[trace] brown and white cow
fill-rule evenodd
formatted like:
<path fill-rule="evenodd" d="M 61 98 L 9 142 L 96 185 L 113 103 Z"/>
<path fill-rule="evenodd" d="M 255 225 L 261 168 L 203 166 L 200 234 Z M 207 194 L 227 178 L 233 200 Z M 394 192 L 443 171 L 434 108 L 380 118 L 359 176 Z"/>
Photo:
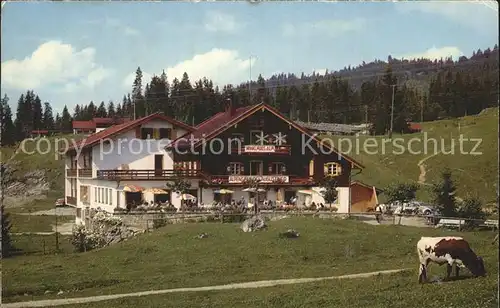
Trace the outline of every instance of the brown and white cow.
<path fill-rule="evenodd" d="M 486 274 L 482 258 L 476 255 L 474 251 L 470 247 L 468 242 L 461 237 L 422 237 L 417 244 L 417 249 L 420 263 L 419 276 L 419 283 L 427 281 L 427 267 L 431 261 L 440 265 L 447 264 L 447 280 L 450 276 L 454 264 L 455 266 L 455 274 L 458 278 L 460 268 L 466 268 L 475 276 L 485 276 Z"/>

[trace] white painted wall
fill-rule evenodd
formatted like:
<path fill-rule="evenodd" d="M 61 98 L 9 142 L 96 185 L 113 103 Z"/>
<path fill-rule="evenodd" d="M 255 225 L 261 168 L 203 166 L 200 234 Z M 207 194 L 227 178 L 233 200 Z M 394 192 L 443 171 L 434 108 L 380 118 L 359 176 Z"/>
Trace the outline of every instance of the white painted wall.
<path fill-rule="evenodd" d="M 94 176 L 97 176 L 97 170 L 105 170 L 120 169 L 121 165 L 128 165 L 129 169 L 154 169 L 154 155 L 164 155 L 163 160 L 163 169 L 173 169 L 173 159 L 172 155 L 164 150 L 170 141 L 169 139 L 155 140 L 149 139 L 147 140 L 137 139 L 135 135 L 135 129 L 119 135 L 108 144 L 101 144 L 97 145 L 92 149 Z M 156 120 L 145 124 L 141 127 L 148 128 L 172 128 L 171 124 L 165 121 Z M 175 132 L 176 138 L 188 132 L 183 129 L 176 127 Z"/>

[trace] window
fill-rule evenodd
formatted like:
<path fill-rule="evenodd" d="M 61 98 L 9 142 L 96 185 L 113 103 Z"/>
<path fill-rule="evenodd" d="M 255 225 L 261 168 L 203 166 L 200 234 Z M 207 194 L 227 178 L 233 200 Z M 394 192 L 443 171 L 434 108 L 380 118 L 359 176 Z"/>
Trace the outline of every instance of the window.
<path fill-rule="evenodd" d="M 269 174 L 272 175 L 278 175 L 285 174 L 286 172 L 286 168 L 284 163 L 278 162 L 274 162 L 269 165 Z"/>
<path fill-rule="evenodd" d="M 154 132 L 153 128 L 141 128 L 141 139 L 152 139 L 153 137 Z"/>
<path fill-rule="evenodd" d="M 104 203 L 107 204 L 108 204 L 108 189 L 106 189 L 108 188 L 104 189 Z"/>
<path fill-rule="evenodd" d="M 263 175 L 263 162 L 261 161 L 250 161 L 250 175 Z"/>
<path fill-rule="evenodd" d="M 265 143 L 263 139 L 264 139 L 265 134 L 260 130 L 253 130 L 251 131 L 250 132 L 250 145 L 264 145 Z"/>
<path fill-rule="evenodd" d="M 91 168 L 92 164 L 92 153 L 86 153 L 85 155 L 84 153 L 83 160 L 83 168 Z"/>
<path fill-rule="evenodd" d="M 172 139 L 172 129 L 170 128 L 160 128 L 159 131 L 159 138 L 162 139 Z"/>
<path fill-rule="evenodd" d="M 112 190 L 110 189 L 108 189 L 109 195 L 109 205 L 112 205 Z"/>
<path fill-rule="evenodd" d="M 88 204 L 90 203 L 89 192 L 89 187 L 87 186 L 80 186 L 80 201 L 84 204 Z"/>
<path fill-rule="evenodd" d="M 325 176 L 339 176 L 341 173 L 341 166 L 339 163 L 331 162 L 330 163 L 326 163 L 324 166 L 324 172 Z"/>
<path fill-rule="evenodd" d="M 94 191 L 94 202 L 97 202 L 97 189 L 95 186 Z"/>
<path fill-rule="evenodd" d="M 228 166 L 228 171 L 230 175 L 239 175 L 243 174 L 244 170 L 244 166 L 242 163 L 238 162 L 230 162 Z"/>
<path fill-rule="evenodd" d="M 101 188 L 98 188 L 98 203 L 101 203 Z"/>

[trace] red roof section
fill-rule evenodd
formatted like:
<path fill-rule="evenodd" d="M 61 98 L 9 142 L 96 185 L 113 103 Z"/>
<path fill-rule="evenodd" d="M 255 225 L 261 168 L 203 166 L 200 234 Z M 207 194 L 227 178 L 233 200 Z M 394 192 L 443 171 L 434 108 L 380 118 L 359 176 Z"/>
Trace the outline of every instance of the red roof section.
<path fill-rule="evenodd" d="M 96 124 L 94 121 L 90 120 L 88 121 L 72 121 L 73 130 L 74 129 L 94 129 L 96 128 Z"/>
<path fill-rule="evenodd" d="M 305 135 L 313 136 L 312 133 L 303 127 L 285 117 L 276 109 L 268 105 L 262 103 L 256 105 L 243 107 L 236 109 L 232 116 L 229 111 L 221 112 L 197 126 L 195 127 L 195 131 L 180 137 L 173 141 L 168 147 L 171 148 L 173 147 L 180 148 L 191 146 L 191 139 L 193 141 L 192 145 L 195 146 L 201 142 L 201 138 L 208 140 L 218 135 L 231 126 L 251 115 L 256 111 L 264 108 L 290 124 Z M 365 166 L 346 155 L 341 155 L 349 161 L 362 169 Z M 316 140 L 320 141 L 317 137 Z"/>
<path fill-rule="evenodd" d="M 190 146 L 190 140 L 196 141 L 197 139 L 206 138 L 211 135 L 219 133 L 221 129 L 225 127 L 230 125 L 230 123 L 239 120 L 239 117 L 243 115 L 248 111 L 257 106 L 247 106 L 245 107 L 237 108 L 232 116 L 228 111 L 218 113 L 212 117 L 196 126 L 194 132 L 185 135 L 173 141 L 171 145 L 173 146 L 180 147 Z"/>
<path fill-rule="evenodd" d="M 68 151 L 74 150 L 76 148 L 85 148 L 90 147 L 101 141 L 112 137 L 124 132 L 131 130 L 140 125 L 148 122 L 152 120 L 158 119 L 166 121 L 170 123 L 175 126 L 183 128 L 191 132 L 194 130 L 191 126 L 166 116 L 160 113 L 155 113 L 148 116 L 142 118 L 116 125 L 110 127 L 99 132 L 93 134 L 84 139 L 81 140 L 74 145 L 69 147 Z"/>
<path fill-rule="evenodd" d="M 421 131 L 422 129 L 422 127 L 420 123 L 418 123 L 410 122 L 409 125 L 409 129 L 415 131 Z"/>

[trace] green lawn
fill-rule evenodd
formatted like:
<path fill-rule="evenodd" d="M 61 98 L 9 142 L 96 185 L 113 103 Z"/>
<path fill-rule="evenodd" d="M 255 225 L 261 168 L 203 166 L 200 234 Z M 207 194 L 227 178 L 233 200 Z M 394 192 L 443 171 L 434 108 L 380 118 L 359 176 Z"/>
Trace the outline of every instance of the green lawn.
<path fill-rule="evenodd" d="M 56 216 L 52 215 L 23 215 L 12 213 L 10 215 L 11 226 L 12 224 L 11 233 L 32 232 L 53 232 L 52 225 L 55 225 L 56 221 Z M 57 222 L 59 225 L 64 223 L 73 222 L 75 218 L 74 216 L 57 216 Z"/>
<path fill-rule="evenodd" d="M 361 174 L 353 176 L 353 180 L 360 180 L 383 189 L 394 182 L 416 182 L 419 178 L 420 170 L 417 165 L 419 161 L 435 153 L 433 141 L 427 141 L 427 147 L 424 147 L 425 141 L 434 138 L 437 142 L 437 150 L 450 151 L 453 145 L 454 152 L 449 154 L 439 154 L 429 159 L 424 163 L 426 167 L 426 183 L 432 183 L 440 179 L 441 172 L 447 167 L 451 169 L 458 188 L 458 195 L 462 198 L 468 195 L 476 195 L 485 203 L 494 203 L 496 199 L 498 170 L 498 108 L 493 108 L 480 115 L 461 118 L 423 123 L 423 133 L 400 135 L 393 135 L 394 140 L 401 138 L 397 144 L 404 146 L 404 152 L 395 144 L 390 142 L 384 143 L 385 136 L 369 137 L 334 136 L 330 137 L 341 151 L 352 156 L 366 166 Z M 478 138 L 482 140 L 481 144 L 474 150 L 482 155 L 466 155 L 474 148 L 476 141 L 464 141 L 462 154 L 460 148 L 460 134 L 464 139 Z M 421 200 L 429 201 L 433 198 L 428 186 L 422 184 L 418 196 Z M 377 146 L 368 146 L 371 144 L 366 142 L 367 148 L 362 147 L 367 137 L 376 140 Z M 340 143 L 343 138 L 350 139 L 353 147 L 350 151 L 346 142 Z M 411 148 L 412 154 L 409 149 L 409 145 L 412 139 Z M 359 145 L 356 150 L 356 139 Z M 381 195 L 381 202 L 385 197 Z"/>
<path fill-rule="evenodd" d="M 336 220 L 298 217 L 272 222 L 268 230 L 256 233 L 242 233 L 238 224 L 222 224 L 210 223 L 169 225 L 150 234 L 143 234 L 134 239 L 103 249 L 80 254 L 66 254 L 51 256 L 25 256 L 3 260 L 3 300 L 7 302 L 56 297 L 55 295 L 44 295 L 46 290 L 56 291 L 63 290 L 68 297 L 75 297 L 181 287 L 193 287 L 271 279 L 331 276 L 400 268 L 415 267 L 415 272 L 409 277 L 401 277 L 401 290 L 381 283 L 380 288 L 403 293 L 419 287 L 415 282 L 418 265 L 415 245 L 422 235 L 452 234 L 448 231 L 397 226 L 373 226 L 353 220 Z M 491 232 L 463 233 L 478 254 L 484 256 L 487 269 L 493 273 L 497 273 L 498 254 L 491 242 L 494 236 Z M 258 296 L 247 297 L 243 294 L 264 294 L 265 290 L 241 291 L 216 295 L 215 303 L 226 303 L 228 307 L 241 300 L 256 301 Z M 306 297 L 326 304 L 333 299 L 314 285 L 290 287 L 275 288 L 275 306 L 279 305 L 280 294 L 310 288 L 320 291 L 319 297 Z M 279 239 L 277 233 L 293 227 L 302 234 L 298 239 Z M 187 295 L 172 295 L 172 303 L 180 303 Z M 194 237 L 205 231 L 211 236 L 202 240 Z M 292 294 L 298 302 L 306 296 L 305 290 L 303 295 Z M 445 268 L 438 268 L 431 273 L 442 275 Z M 198 293 L 193 296 L 195 305 L 201 298 Z M 372 287 L 365 285 L 366 292 L 373 292 Z M 487 280 L 486 288 L 495 281 Z M 344 302 L 349 302 L 348 294 L 345 294 Z M 330 282 L 331 287 L 340 282 Z M 129 299 L 131 305 L 136 301 Z M 158 304 L 163 300 L 158 297 Z M 476 280 L 461 283 L 472 283 Z"/>
<path fill-rule="evenodd" d="M 486 278 L 451 281 L 440 284 L 417 285 L 415 273 L 402 273 L 388 276 L 383 275 L 378 277 L 335 281 L 316 282 L 304 284 L 290 285 L 267 288 L 186 293 L 129 298 L 85 304 L 71 305 L 65 307 L 97 308 L 120 307 L 124 308 L 147 307 L 170 307 L 174 308 L 211 307 L 230 307 L 237 308 L 241 307 L 284 308 L 292 307 L 355 308 L 419 307 L 440 308 L 447 307 L 462 308 L 491 308 L 498 307 L 497 286 L 496 276 L 492 275 Z"/>

